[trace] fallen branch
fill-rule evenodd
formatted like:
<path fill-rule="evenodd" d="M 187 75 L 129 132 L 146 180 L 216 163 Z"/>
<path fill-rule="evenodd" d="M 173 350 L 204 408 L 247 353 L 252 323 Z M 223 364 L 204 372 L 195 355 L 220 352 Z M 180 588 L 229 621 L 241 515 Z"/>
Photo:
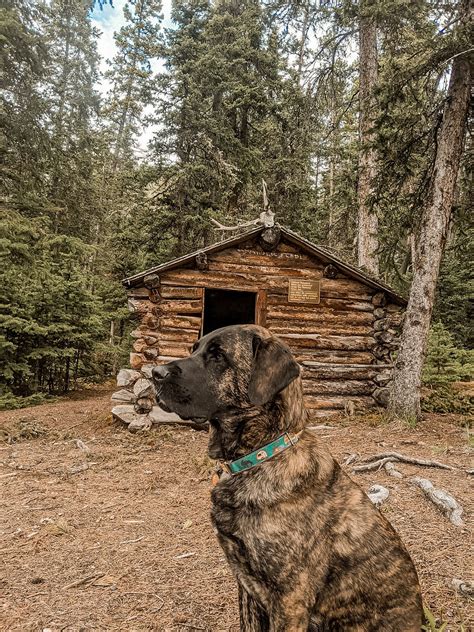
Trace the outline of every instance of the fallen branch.
<path fill-rule="evenodd" d="M 358 460 L 359 456 L 357 453 L 352 453 L 347 457 L 343 463 L 344 467 L 345 466 L 349 465 Z"/>
<path fill-rule="evenodd" d="M 449 465 L 435 461 L 415 458 L 395 452 L 390 452 L 386 453 L 380 453 L 364 459 L 364 461 L 367 465 L 354 466 L 353 471 L 368 471 L 382 467 L 387 463 L 391 461 L 401 462 L 426 467 L 433 467 L 443 469 L 453 470 L 455 468 Z"/>
<path fill-rule="evenodd" d="M 365 459 L 366 462 L 386 458 L 406 463 L 424 466 L 441 468 L 442 469 L 455 469 L 451 466 L 446 464 L 431 460 L 420 459 L 395 452 L 389 452 L 387 453 L 381 453 L 373 456 L 369 458 Z"/>
<path fill-rule="evenodd" d="M 403 478 L 403 474 L 398 470 L 397 470 L 392 461 L 389 461 L 385 463 L 384 468 L 386 470 L 387 474 L 395 478 L 401 479 Z"/>
<path fill-rule="evenodd" d="M 416 477 L 411 478 L 411 482 L 421 488 L 430 501 L 436 505 L 441 512 L 447 516 L 451 523 L 457 526 L 463 526 L 464 524 L 461 517 L 463 509 L 452 495 L 441 489 L 435 488 L 431 482 L 427 479 Z"/>
<path fill-rule="evenodd" d="M 361 465 L 355 466 L 352 469 L 353 472 L 361 472 L 368 471 L 377 470 L 384 466 L 387 463 L 394 459 L 388 458 L 381 459 L 377 461 L 372 462 Z"/>
<path fill-rule="evenodd" d="M 334 426 L 331 426 L 323 424 L 319 424 L 321 425 L 315 425 L 307 426 L 307 429 L 312 431 L 321 430 L 336 430 L 340 429 Z"/>
<path fill-rule="evenodd" d="M 196 554 L 193 552 L 188 552 L 190 553 L 185 553 L 175 556 L 175 559 L 185 559 L 189 557 L 193 556 Z"/>

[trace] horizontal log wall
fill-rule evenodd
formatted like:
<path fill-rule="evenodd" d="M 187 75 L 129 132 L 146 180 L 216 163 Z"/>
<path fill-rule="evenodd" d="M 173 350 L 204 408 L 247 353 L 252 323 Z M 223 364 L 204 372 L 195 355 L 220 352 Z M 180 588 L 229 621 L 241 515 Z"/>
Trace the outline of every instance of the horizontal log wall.
<path fill-rule="evenodd" d="M 313 416 L 373 406 L 385 399 L 391 371 L 392 354 L 396 350 L 398 330 L 401 322 L 400 306 L 387 303 L 386 294 L 375 291 L 361 282 L 338 273 L 337 278 L 324 278 L 325 264 L 299 251 L 290 244 L 280 243 L 276 251 L 268 253 L 255 244 L 232 248 L 208 256 L 205 270 L 189 267 L 162 272 L 150 301 L 150 290 L 135 287 L 129 291 L 129 308 L 139 316 L 140 324 L 132 334 L 135 339 L 131 356 L 132 369 L 165 362 L 188 355 L 201 332 L 204 288 L 229 289 L 258 292 L 258 320 L 286 342 L 301 365 L 306 404 Z M 320 279 L 321 299 L 319 304 L 288 302 L 288 278 Z"/>

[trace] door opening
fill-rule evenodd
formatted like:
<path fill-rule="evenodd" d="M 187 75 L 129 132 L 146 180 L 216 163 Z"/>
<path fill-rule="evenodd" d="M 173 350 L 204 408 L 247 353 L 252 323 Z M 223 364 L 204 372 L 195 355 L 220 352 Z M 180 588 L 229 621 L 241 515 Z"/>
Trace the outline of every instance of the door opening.
<path fill-rule="evenodd" d="M 206 288 L 204 298 L 203 330 L 202 336 L 216 329 L 231 325 L 255 323 L 256 313 L 256 293 L 230 290 L 210 289 Z"/>

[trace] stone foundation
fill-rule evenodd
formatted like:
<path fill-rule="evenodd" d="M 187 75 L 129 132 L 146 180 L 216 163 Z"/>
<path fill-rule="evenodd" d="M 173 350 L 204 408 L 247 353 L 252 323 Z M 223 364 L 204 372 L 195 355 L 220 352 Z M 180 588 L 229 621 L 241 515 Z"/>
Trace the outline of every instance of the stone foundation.
<path fill-rule="evenodd" d="M 181 418 L 176 414 L 166 412 L 157 405 L 154 388 L 151 378 L 151 371 L 152 367 L 148 365 L 140 371 L 124 368 L 120 370 L 117 376 L 117 385 L 121 388 L 113 394 L 111 399 L 113 404 L 112 412 L 113 418 L 126 424 L 131 432 L 148 429 L 154 424 L 173 423 L 182 423 Z"/>

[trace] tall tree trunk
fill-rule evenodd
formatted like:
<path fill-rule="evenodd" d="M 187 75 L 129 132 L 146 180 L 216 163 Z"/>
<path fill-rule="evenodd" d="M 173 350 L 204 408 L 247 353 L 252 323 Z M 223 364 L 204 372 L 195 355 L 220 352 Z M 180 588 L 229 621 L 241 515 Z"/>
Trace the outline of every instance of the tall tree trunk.
<path fill-rule="evenodd" d="M 378 258 L 378 219 L 370 199 L 376 174 L 376 152 L 372 145 L 374 139 L 373 130 L 375 107 L 374 92 L 378 74 L 377 49 L 377 30 L 375 18 L 368 13 L 371 4 L 370 0 L 361 0 L 360 7 L 359 38 L 359 87 L 360 101 L 359 124 L 360 145 L 359 166 L 358 197 L 358 264 L 372 274 L 378 275 L 379 271 Z"/>
<path fill-rule="evenodd" d="M 446 242 L 455 195 L 456 184 L 462 152 L 473 77 L 473 66 L 472 53 L 454 58 L 443 119 L 438 134 L 435 162 L 426 201 L 423 207 L 420 225 L 415 246 L 413 266 L 413 278 L 400 348 L 395 366 L 389 410 L 392 415 L 414 420 L 420 416 L 420 396 L 421 376 L 441 259 Z M 463 0 L 461 4 L 462 20 L 464 24 L 473 22 L 474 0 Z"/>
<path fill-rule="evenodd" d="M 128 82 L 127 89 L 124 101 L 124 105 L 121 114 L 118 127 L 113 155 L 112 172 L 114 173 L 117 171 L 119 160 L 121 156 L 123 145 L 125 128 L 128 117 L 132 88 L 133 79 L 131 77 Z"/>
<path fill-rule="evenodd" d="M 309 3 L 305 1 L 303 9 L 304 13 L 303 16 L 303 20 L 301 32 L 301 37 L 299 47 L 297 67 L 297 81 L 300 86 L 302 85 L 303 67 L 309 28 L 310 24 L 310 14 Z"/>
<path fill-rule="evenodd" d="M 71 30 L 71 24 L 72 18 L 70 0 L 65 3 L 64 8 L 66 15 L 66 29 L 64 57 L 60 80 L 58 86 L 58 93 L 59 97 L 58 110 L 56 114 L 54 128 L 54 136 L 57 140 L 60 147 L 62 147 L 63 134 L 64 128 L 64 113 L 66 101 L 66 93 L 70 72 L 70 55 L 71 39 L 72 35 Z M 51 187 L 51 197 L 57 202 L 58 193 L 60 178 L 59 167 L 57 161 L 57 157 L 54 164 L 54 170 Z M 59 221 L 60 211 L 56 207 L 54 219 L 53 228 L 55 234 L 59 233 Z M 56 202 L 55 207 L 59 206 Z"/>
<path fill-rule="evenodd" d="M 335 227 L 337 220 L 335 208 L 335 175 L 336 165 L 339 158 L 339 142 L 339 124 L 337 120 L 336 107 L 336 96 L 334 82 L 334 73 L 331 79 L 332 89 L 330 103 L 330 126 L 331 132 L 329 166 L 329 195 L 328 242 L 329 246 L 336 246 L 340 241 L 340 235 L 336 235 Z"/>
<path fill-rule="evenodd" d="M 138 49 L 141 39 L 143 30 L 140 26 L 133 40 L 133 52 L 131 56 L 131 70 L 129 74 L 123 108 L 120 117 L 115 143 L 115 147 L 113 155 L 112 168 L 113 175 L 117 172 L 119 163 L 123 152 L 123 147 L 126 137 L 126 132 L 130 123 L 129 119 L 132 97 L 132 93 L 135 83 L 135 79 L 138 62 Z M 141 21 L 145 6 L 145 1 L 136 4 L 135 15 L 139 21 Z"/>

